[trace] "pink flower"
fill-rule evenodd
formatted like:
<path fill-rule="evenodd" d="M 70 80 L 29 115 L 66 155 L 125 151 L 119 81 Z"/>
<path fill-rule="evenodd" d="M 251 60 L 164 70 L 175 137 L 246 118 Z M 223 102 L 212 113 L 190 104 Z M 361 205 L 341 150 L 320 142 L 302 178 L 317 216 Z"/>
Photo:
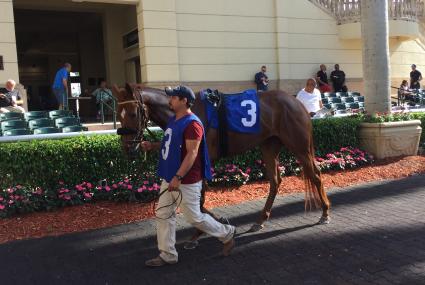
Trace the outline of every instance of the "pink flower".
<path fill-rule="evenodd" d="M 111 191 L 111 189 L 108 185 L 107 187 L 106 185 L 105 190 L 107 192 Z"/>
<path fill-rule="evenodd" d="M 16 188 L 18 189 L 22 189 L 22 186 L 21 185 L 17 185 Z"/>
<path fill-rule="evenodd" d="M 118 185 L 123 185 L 124 183 L 123 182 L 119 182 Z"/>
<path fill-rule="evenodd" d="M 115 190 L 116 188 L 117 190 L 118 186 L 117 184 L 113 184 L 112 186 Z"/>
<path fill-rule="evenodd" d="M 144 191 L 143 188 L 138 188 L 137 191 L 139 193 L 143 192 Z"/>
<path fill-rule="evenodd" d="M 10 188 L 6 190 L 8 191 L 6 192 L 10 193 L 14 193 L 14 189 Z"/>
<path fill-rule="evenodd" d="M 5 199 L 2 197 L 0 197 L 0 201 L 3 201 Z"/>
<path fill-rule="evenodd" d="M 148 185 L 149 183 L 149 181 L 143 181 L 144 186 L 145 185 Z"/>
<path fill-rule="evenodd" d="M 10 205 L 14 203 L 14 201 L 13 200 L 9 200 L 8 203 Z"/>
<path fill-rule="evenodd" d="M 37 186 L 35 193 L 36 194 L 41 195 L 43 192 L 42 188 L 38 187 Z"/>
<path fill-rule="evenodd" d="M 4 210 L 5 208 L 5 206 L 1 204 L 0 205 L 0 210 Z"/>
<path fill-rule="evenodd" d="M 92 195 L 94 194 L 87 192 L 85 192 L 84 195 L 85 198 L 90 198 L 88 199 L 92 198 Z"/>
<path fill-rule="evenodd" d="M 90 183 L 87 183 L 87 187 L 90 189 L 94 186 Z"/>
<path fill-rule="evenodd" d="M 149 186 L 148 191 L 153 191 L 154 190 L 153 187 L 150 187 Z"/>
<path fill-rule="evenodd" d="M 74 187 L 78 190 L 76 191 L 81 191 L 85 189 L 81 186 L 79 185 L 77 185 Z"/>
<path fill-rule="evenodd" d="M 250 174 L 252 170 L 250 169 L 252 168 L 248 167 L 245 172 L 248 174 Z"/>
<path fill-rule="evenodd" d="M 100 190 L 101 192 L 102 188 L 101 186 L 97 186 L 96 188 L 99 192 Z"/>
<path fill-rule="evenodd" d="M 61 180 L 57 183 L 59 183 L 59 185 L 64 185 L 64 181 Z"/>
<path fill-rule="evenodd" d="M 124 181 L 125 183 L 129 183 L 129 179 L 125 179 Z"/>
<path fill-rule="evenodd" d="M 63 196 L 64 200 L 71 200 L 71 196 L 69 195 L 65 195 Z"/>
<path fill-rule="evenodd" d="M 130 190 L 134 187 L 131 185 L 127 185 L 127 189 Z"/>

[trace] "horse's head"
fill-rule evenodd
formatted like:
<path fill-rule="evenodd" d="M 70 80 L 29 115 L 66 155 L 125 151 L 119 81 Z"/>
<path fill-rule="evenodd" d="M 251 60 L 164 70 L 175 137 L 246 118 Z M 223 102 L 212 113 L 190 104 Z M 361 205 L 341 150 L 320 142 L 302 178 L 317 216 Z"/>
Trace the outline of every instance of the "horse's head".
<path fill-rule="evenodd" d="M 125 88 L 119 88 L 115 85 L 113 88 L 113 93 L 117 101 L 117 116 L 122 126 L 117 130 L 117 134 L 121 136 L 121 144 L 124 151 L 130 158 L 134 158 L 138 152 L 140 147 L 140 143 L 143 137 L 143 132 L 147 126 L 149 120 L 148 115 L 147 108 L 144 102 L 141 89 L 127 84 Z"/>

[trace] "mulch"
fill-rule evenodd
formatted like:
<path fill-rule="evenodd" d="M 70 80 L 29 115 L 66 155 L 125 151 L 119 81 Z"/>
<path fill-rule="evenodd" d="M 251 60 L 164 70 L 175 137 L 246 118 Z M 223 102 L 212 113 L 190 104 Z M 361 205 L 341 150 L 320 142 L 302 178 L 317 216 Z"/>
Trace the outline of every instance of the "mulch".
<path fill-rule="evenodd" d="M 62 208 L 52 212 L 44 212 L 15 216 L 10 218 L 0 219 L 0 243 L 25 239 L 59 235 L 96 229 L 131 223 L 153 217 L 153 206 L 144 204 L 136 203 L 97 202 L 92 204 Z M 373 181 L 389 179 L 399 179 L 417 174 L 425 173 L 425 156 L 412 156 L 408 157 L 382 160 L 373 165 L 353 170 L 329 172 L 322 175 L 325 188 L 343 187 Z M 229 205 L 234 205 L 246 201 L 260 199 L 267 196 L 269 186 L 267 182 L 255 182 L 240 187 L 224 188 L 211 188 L 206 197 L 206 208 L 211 208 Z M 283 195 L 291 193 L 304 192 L 304 182 L 298 177 L 292 176 L 284 178 L 279 190 L 279 194 Z"/>

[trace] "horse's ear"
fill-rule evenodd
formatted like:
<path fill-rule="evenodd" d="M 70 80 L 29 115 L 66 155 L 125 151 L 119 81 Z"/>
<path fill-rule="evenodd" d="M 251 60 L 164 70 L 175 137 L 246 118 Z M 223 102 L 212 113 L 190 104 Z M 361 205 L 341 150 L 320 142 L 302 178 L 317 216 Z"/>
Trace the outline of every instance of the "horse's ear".
<path fill-rule="evenodd" d="M 128 83 L 126 83 L 125 86 L 125 88 L 127 92 L 127 94 L 132 96 L 133 92 L 133 86 Z"/>
<path fill-rule="evenodd" d="M 123 90 L 121 89 L 115 84 L 112 86 L 112 91 L 113 95 L 118 101 L 122 101 L 123 97 L 121 91 Z"/>

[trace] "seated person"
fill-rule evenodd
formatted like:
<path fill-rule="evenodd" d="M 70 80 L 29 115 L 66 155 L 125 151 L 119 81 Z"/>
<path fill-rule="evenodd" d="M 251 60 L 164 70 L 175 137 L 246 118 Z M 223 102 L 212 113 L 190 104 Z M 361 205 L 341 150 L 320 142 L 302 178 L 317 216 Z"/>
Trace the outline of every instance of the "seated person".
<path fill-rule="evenodd" d="M 92 92 L 92 96 L 95 96 L 96 100 L 97 114 L 97 119 L 100 119 L 101 106 L 101 102 L 110 103 L 113 99 L 112 91 L 111 90 L 107 88 L 105 79 L 104 81 L 103 79 L 100 84 L 99 88 Z"/>
<path fill-rule="evenodd" d="M 331 92 L 332 90 L 330 86 L 328 81 L 328 77 L 326 71 L 326 66 L 323 64 L 320 65 L 320 70 L 318 71 L 316 75 L 316 79 L 319 85 L 319 89 L 321 93 Z"/>
<path fill-rule="evenodd" d="M 296 98 L 301 102 L 302 102 L 306 109 L 312 118 L 321 108 L 322 110 L 323 106 L 321 99 L 321 95 L 320 91 L 316 88 L 316 83 L 315 79 L 311 78 L 309 79 L 308 79 L 306 83 L 306 87 L 300 91 L 299 92 Z"/>
<path fill-rule="evenodd" d="M 11 112 L 15 112 L 24 113 L 25 111 L 23 108 L 17 105 L 18 103 L 22 104 L 21 96 L 20 96 L 19 92 L 16 88 L 15 90 L 16 83 L 14 80 L 10 79 L 5 83 L 5 88 L 1 88 L 0 91 L 0 112 L 2 113 Z"/>
<path fill-rule="evenodd" d="M 414 100 L 413 92 L 409 91 L 409 85 L 407 80 L 403 80 L 398 91 L 398 97 L 402 104 L 406 103 L 405 102 L 405 100 Z"/>

